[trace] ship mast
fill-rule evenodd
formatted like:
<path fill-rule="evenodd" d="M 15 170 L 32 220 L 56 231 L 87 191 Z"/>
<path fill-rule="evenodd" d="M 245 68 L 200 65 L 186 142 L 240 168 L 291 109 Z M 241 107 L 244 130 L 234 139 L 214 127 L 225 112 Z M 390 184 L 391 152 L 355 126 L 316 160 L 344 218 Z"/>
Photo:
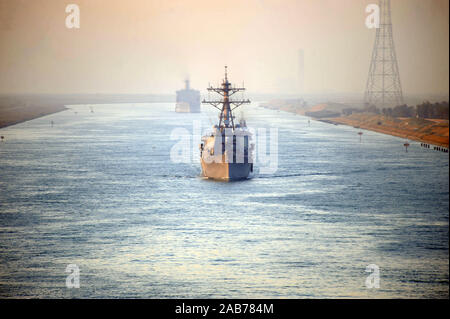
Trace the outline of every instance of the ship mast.
<path fill-rule="evenodd" d="M 227 72 L 227 66 L 225 66 L 225 77 L 222 83 L 221 87 L 216 88 L 211 86 L 207 88 L 208 91 L 212 91 L 217 93 L 223 96 L 223 100 L 203 100 L 202 103 L 209 104 L 213 106 L 221 111 L 220 116 L 219 127 L 222 131 L 223 128 L 230 128 L 235 129 L 234 118 L 232 111 L 243 104 L 250 103 L 250 99 L 244 100 L 233 100 L 229 98 L 237 92 L 246 90 L 243 88 L 233 87 L 229 81 L 228 83 Z"/>

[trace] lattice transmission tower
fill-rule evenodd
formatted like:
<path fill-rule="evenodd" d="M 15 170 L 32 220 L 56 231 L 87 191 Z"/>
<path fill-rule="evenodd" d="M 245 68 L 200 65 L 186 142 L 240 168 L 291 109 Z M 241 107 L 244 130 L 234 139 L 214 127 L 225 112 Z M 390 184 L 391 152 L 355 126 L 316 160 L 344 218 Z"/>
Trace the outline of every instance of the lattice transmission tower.
<path fill-rule="evenodd" d="M 404 104 L 401 84 L 393 36 L 391 16 L 390 0 L 379 0 L 380 16 L 380 24 L 376 31 L 375 43 L 373 49 L 371 61 L 364 99 L 366 106 L 374 106 L 382 108 L 395 106 Z"/>

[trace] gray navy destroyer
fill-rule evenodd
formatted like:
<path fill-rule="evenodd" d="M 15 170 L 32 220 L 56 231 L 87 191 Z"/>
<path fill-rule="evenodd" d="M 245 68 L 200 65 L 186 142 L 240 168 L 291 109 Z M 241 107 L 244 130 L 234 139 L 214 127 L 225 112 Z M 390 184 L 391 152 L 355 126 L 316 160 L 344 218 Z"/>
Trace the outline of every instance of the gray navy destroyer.
<path fill-rule="evenodd" d="M 246 90 L 244 88 L 233 87 L 228 80 L 227 73 L 227 68 L 225 65 L 225 75 L 221 87 L 210 87 L 206 90 L 220 94 L 222 99 L 214 100 L 203 100 L 202 103 L 206 103 L 212 105 L 220 111 L 219 118 L 219 124 L 213 126 L 213 131 L 209 134 L 202 137 L 202 142 L 200 145 L 200 156 L 202 171 L 202 175 L 207 178 L 221 180 L 237 180 L 246 179 L 253 170 L 253 155 L 254 145 L 252 142 L 252 134 L 247 128 L 245 120 L 241 119 L 240 122 L 235 124 L 235 118 L 233 114 L 233 110 L 242 105 L 250 102 L 250 100 L 239 100 L 231 99 L 231 96 L 237 92 Z"/>
<path fill-rule="evenodd" d="M 185 89 L 176 91 L 176 104 L 175 111 L 181 113 L 200 113 L 200 92 L 196 90 L 191 89 L 189 79 L 185 79 Z"/>

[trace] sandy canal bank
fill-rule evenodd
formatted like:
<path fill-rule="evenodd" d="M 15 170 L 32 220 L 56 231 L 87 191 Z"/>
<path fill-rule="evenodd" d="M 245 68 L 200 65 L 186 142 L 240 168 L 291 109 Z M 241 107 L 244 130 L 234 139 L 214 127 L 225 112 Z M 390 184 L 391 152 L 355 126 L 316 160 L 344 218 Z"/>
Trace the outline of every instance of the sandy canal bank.
<path fill-rule="evenodd" d="M 413 118 L 394 118 L 381 115 L 361 113 L 341 117 L 326 119 L 329 121 L 334 123 L 347 125 L 355 127 L 395 136 L 448 148 L 449 144 L 449 120 L 440 120 Z"/>
<path fill-rule="evenodd" d="M 327 103 L 304 107 L 297 104 L 279 100 L 261 104 L 261 107 L 278 110 L 311 117 L 312 119 L 332 124 L 340 124 L 368 130 L 399 137 L 448 148 L 449 144 L 449 121 L 438 119 L 404 118 L 397 118 L 371 113 L 354 113 L 346 116 L 342 115 L 344 109 L 350 107 L 343 104 L 337 103 Z"/>
<path fill-rule="evenodd" d="M 174 96 L 170 95 L 138 94 L 46 94 L 6 94 L 0 96 L 0 128 L 16 124 L 54 113 L 66 110 L 66 105 L 85 104 L 122 103 L 142 103 L 165 102 L 175 102 Z"/>

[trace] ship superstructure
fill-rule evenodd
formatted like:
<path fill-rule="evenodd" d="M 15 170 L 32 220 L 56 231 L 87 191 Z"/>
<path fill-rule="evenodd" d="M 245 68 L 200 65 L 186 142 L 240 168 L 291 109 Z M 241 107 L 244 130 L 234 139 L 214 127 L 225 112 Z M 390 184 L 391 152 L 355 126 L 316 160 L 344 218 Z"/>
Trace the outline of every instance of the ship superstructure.
<path fill-rule="evenodd" d="M 218 126 L 214 124 L 212 133 L 202 137 L 202 142 L 200 145 L 200 152 L 202 172 L 203 176 L 211 179 L 228 180 L 235 180 L 246 179 L 253 170 L 253 155 L 254 145 L 252 142 L 252 136 L 246 125 L 245 120 L 241 119 L 239 123 L 235 123 L 235 118 L 232 111 L 244 104 L 251 103 L 248 99 L 237 100 L 230 98 L 234 94 L 246 89 L 242 87 L 233 87 L 228 80 L 227 68 L 225 65 L 225 76 L 220 87 L 208 87 L 208 92 L 214 92 L 221 95 L 221 99 L 215 100 L 203 100 L 202 103 L 210 104 L 220 111 Z"/>
<path fill-rule="evenodd" d="M 189 79 L 185 79 L 185 89 L 176 91 L 176 104 L 175 111 L 183 113 L 196 113 L 200 112 L 200 92 L 196 90 L 191 89 Z"/>

